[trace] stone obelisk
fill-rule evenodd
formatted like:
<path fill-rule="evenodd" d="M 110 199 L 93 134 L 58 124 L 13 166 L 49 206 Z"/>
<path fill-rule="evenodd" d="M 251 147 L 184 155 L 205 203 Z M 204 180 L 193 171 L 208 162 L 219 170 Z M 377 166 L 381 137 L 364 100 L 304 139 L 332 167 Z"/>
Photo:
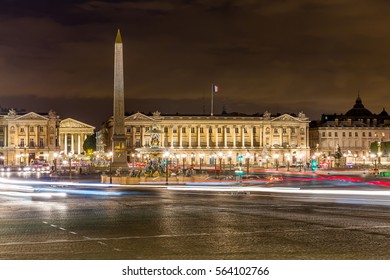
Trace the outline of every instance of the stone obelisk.
<path fill-rule="evenodd" d="M 123 59 L 123 47 L 121 35 L 119 29 L 118 30 L 115 43 L 114 71 L 114 93 L 113 116 L 113 121 L 112 152 L 113 150 L 112 167 L 115 169 L 122 167 L 128 167 L 127 162 L 127 158 L 125 146 L 126 137 L 125 137 L 124 114 L 124 82 Z"/>

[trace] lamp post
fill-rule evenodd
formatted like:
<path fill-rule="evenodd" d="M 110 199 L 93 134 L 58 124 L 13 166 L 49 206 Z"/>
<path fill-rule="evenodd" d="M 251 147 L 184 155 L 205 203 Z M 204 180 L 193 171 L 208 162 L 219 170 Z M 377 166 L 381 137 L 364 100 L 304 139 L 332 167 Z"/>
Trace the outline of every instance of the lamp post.
<path fill-rule="evenodd" d="M 72 167 L 71 169 L 72 165 L 72 156 L 73 156 L 72 152 L 69 152 L 68 156 L 69 158 L 69 177 L 71 181 L 72 177 L 72 173 L 71 175 L 72 171 Z"/>
<path fill-rule="evenodd" d="M 58 154 L 56 151 L 53 155 L 54 159 L 53 161 L 54 165 L 54 172 L 57 173 L 57 160 Z"/>
<path fill-rule="evenodd" d="M 183 176 L 185 175 L 185 171 L 184 173 L 185 169 L 185 163 L 186 157 L 187 155 L 183 153 L 181 156 L 182 156 L 182 166 Z"/>
<path fill-rule="evenodd" d="M 232 151 L 229 151 L 228 154 L 229 166 L 229 170 L 231 173 L 232 167 Z"/>
<path fill-rule="evenodd" d="M 169 171 L 168 165 L 169 157 L 170 155 L 168 151 L 166 151 L 163 155 L 163 156 L 165 160 L 165 168 L 166 185 L 168 185 L 168 179 L 169 173 L 168 175 Z"/>
<path fill-rule="evenodd" d="M 214 172 L 215 170 L 214 174 L 216 177 L 217 173 L 217 158 L 216 154 L 212 154 L 212 156 L 214 164 Z"/>
<path fill-rule="evenodd" d="M 278 165 L 279 165 L 278 161 L 279 155 L 277 152 L 275 155 L 274 153 L 274 157 L 273 155 L 275 162 L 276 170 L 278 170 Z"/>
<path fill-rule="evenodd" d="M 219 174 L 220 176 L 223 170 L 222 169 L 222 163 L 223 153 L 221 152 L 218 153 L 219 163 Z"/>
<path fill-rule="evenodd" d="M 109 166 L 110 180 L 110 184 L 112 184 L 112 164 L 113 152 L 111 152 L 113 151 L 109 152 Z"/>
<path fill-rule="evenodd" d="M 266 167 L 268 170 L 268 164 L 269 156 L 267 155 L 265 156 L 266 160 Z"/>
<path fill-rule="evenodd" d="M 363 157 L 363 166 L 364 168 L 366 158 L 365 154 Z"/>
<path fill-rule="evenodd" d="M 204 154 L 202 153 L 200 153 L 199 156 L 200 170 L 200 174 L 202 171 L 202 163 L 204 158 Z"/>
<path fill-rule="evenodd" d="M 251 156 L 248 150 L 245 155 L 247 167 L 247 175 L 249 175 L 249 171 L 250 157 Z"/>
<path fill-rule="evenodd" d="M 193 168 L 194 163 L 195 155 L 192 151 L 191 156 L 191 165 Z"/>
<path fill-rule="evenodd" d="M 287 171 L 289 171 L 290 161 L 290 155 L 288 152 L 286 155 L 285 153 L 287 164 Z"/>
<path fill-rule="evenodd" d="M 302 162 L 303 154 L 301 153 L 298 155 L 299 159 L 299 170 L 301 173 L 302 169 Z"/>
<path fill-rule="evenodd" d="M 381 142 L 377 142 L 377 149 L 378 161 L 378 165 L 382 164 L 381 163 L 381 158 L 382 154 L 381 147 Z"/>

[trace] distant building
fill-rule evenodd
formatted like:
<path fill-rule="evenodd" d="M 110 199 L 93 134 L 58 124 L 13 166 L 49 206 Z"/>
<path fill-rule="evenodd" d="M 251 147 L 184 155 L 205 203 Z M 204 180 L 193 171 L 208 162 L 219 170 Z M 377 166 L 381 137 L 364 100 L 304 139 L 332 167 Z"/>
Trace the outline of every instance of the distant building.
<path fill-rule="evenodd" d="M 75 155 L 83 153 L 83 142 L 87 136 L 93 134 L 95 128 L 91 126 L 72 119 L 61 120 L 59 116 L 53 111 L 46 113 L 40 113 L 20 111 L 9 109 L 8 112 L 1 111 L 0 118 L 0 165 L 27 165 L 33 162 L 53 162 L 55 154 L 73 152 Z"/>
<path fill-rule="evenodd" d="M 312 156 L 321 158 L 322 162 L 326 162 L 331 165 L 334 160 L 335 152 L 339 149 L 343 157 L 343 164 L 351 165 L 355 164 L 368 164 L 373 162 L 378 155 L 373 155 L 370 150 L 371 143 L 376 142 L 390 141 L 390 117 L 384 108 L 380 114 L 373 114 L 370 110 L 366 109 L 359 95 L 353 107 L 344 114 L 332 114 L 334 115 L 323 114 L 320 121 L 312 121 L 310 124 L 310 147 L 312 151 Z M 386 164 L 390 164 L 389 155 L 383 153 L 382 163 Z"/>

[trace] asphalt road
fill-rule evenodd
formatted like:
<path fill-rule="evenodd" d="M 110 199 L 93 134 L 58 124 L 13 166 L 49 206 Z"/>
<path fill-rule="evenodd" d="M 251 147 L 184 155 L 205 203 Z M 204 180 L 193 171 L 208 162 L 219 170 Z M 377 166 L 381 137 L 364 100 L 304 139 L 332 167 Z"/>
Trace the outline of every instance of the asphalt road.
<path fill-rule="evenodd" d="M 114 189 L 56 188 L 59 192 L 68 190 L 67 197 L 25 197 L 0 195 L 0 259 L 53 259 L 64 259 L 113 259 L 166 259 L 287 259 L 291 260 L 310 259 L 390 259 L 390 199 L 386 196 L 354 196 L 333 194 L 232 191 L 200 191 L 143 187 L 139 189 Z"/>

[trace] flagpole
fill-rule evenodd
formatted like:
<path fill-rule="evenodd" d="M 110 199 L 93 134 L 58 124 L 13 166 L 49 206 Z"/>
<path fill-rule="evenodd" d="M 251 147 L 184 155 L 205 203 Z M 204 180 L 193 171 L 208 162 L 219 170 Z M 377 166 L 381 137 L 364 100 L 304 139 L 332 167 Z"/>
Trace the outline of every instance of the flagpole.
<path fill-rule="evenodd" d="M 212 83 L 211 94 L 211 116 L 213 116 L 213 89 L 214 85 Z"/>

